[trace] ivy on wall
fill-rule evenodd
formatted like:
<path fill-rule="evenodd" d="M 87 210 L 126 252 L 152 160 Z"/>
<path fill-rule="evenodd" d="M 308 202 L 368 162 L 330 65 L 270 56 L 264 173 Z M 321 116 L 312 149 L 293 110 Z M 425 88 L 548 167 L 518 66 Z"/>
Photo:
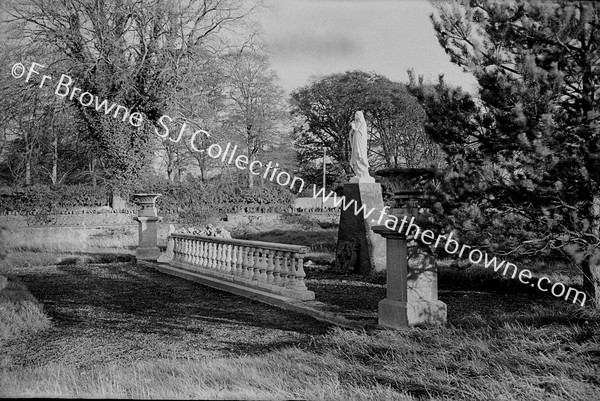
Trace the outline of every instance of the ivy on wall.
<path fill-rule="evenodd" d="M 166 216 L 167 221 L 186 223 L 194 223 L 224 216 L 228 213 L 285 212 L 290 209 L 295 197 L 288 189 L 275 184 L 267 183 L 251 188 L 241 187 L 235 183 L 224 183 L 217 180 L 202 184 L 194 182 L 175 183 L 157 179 L 145 179 L 125 197 L 128 208 L 135 207 L 132 195 L 139 192 L 163 194 L 156 200 L 160 216 Z M 36 185 L 27 187 L 10 187 L 0 188 L 0 214 L 14 214 L 39 216 L 44 222 L 49 215 L 70 212 L 74 209 L 110 206 L 111 194 L 109 189 L 102 187 L 94 187 L 79 185 L 63 185 L 57 186 Z"/>
<path fill-rule="evenodd" d="M 69 209 L 83 207 L 100 207 L 109 205 L 109 196 L 108 192 L 105 188 L 99 187 L 95 188 L 81 185 L 63 185 L 57 186 L 35 185 L 26 187 L 10 187 L 0 188 L 0 213 L 15 212 L 21 214 L 46 214 Z"/>

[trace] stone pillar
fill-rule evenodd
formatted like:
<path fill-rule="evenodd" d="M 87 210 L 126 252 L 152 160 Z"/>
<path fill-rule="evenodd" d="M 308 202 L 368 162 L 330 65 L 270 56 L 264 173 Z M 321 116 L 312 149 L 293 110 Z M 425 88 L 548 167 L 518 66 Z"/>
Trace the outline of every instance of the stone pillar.
<path fill-rule="evenodd" d="M 136 250 L 136 260 L 157 261 L 161 254 L 160 250 L 157 245 L 158 241 L 158 223 L 161 219 L 157 214 L 155 201 L 161 194 L 135 194 L 134 198 L 139 205 L 138 216 L 133 218 L 139 223 L 138 233 L 139 231 L 139 244 Z"/>
<path fill-rule="evenodd" d="M 381 185 L 374 182 L 352 182 L 344 185 L 343 194 L 347 205 L 352 201 L 357 203 L 349 206 L 347 210 L 341 209 L 340 222 L 338 232 L 338 240 L 336 250 L 336 269 L 365 274 L 385 270 L 385 240 L 371 231 L 371 229 L 381 217 L 381 212 L 384 208 Z M 364 206 L 363 210 L 367 213 L 374 210 L 366 219 L 362 211 L 356 215 L 355 210 L 360 210 Z"/>
<path fill-rule="evenodd" d="M 386 260 L 387 290 L 385 299 L 379 302 L 378 311 L 378 323 L 383 326 L 391 328 L 400 328 L 422 323 L 445 324 L 447 317 L 446 305 L 437 299 L 437 269 L 434 260 L 423 253 L 419 253 L 416 263 L 408 263 L 407 235 L 383 226 L 375 226 L 372 230 L 387 239 Z"/>
<path fill-rule="evenodd" d="M 372 230 L 386 239 L 386 248 L 387 291 L 386 298 L 379 303 L 378 320 L 380 325 L 391 328 L 399 328 L 423 323 L 438 324 L 445 324 L 447 317 L 446 304 L 438 300 L 437 279 L 437 268 L 434 257 L 425 246 L 420 243 L 420 238 L 414 238 L 413 231 L 408 232 L 396 230 L 396 226 L 390 227 L 386 225 L 373 227 Z M 425 169 L 414 169 L 392 168 L 375 173 L 384 177 L 392 186 L 394 192 L 395 204 L 389 213 L 400 220 L 413 217 L 421 232 L 434 227 L 425 214 L 419 214 L 419 202 L 422 198 L 423 192 L 418 189 L 418 185 L 425 179 L 433 175 L 432 171 Z M 409 248 L 408 241 L 415 244 Z"/>

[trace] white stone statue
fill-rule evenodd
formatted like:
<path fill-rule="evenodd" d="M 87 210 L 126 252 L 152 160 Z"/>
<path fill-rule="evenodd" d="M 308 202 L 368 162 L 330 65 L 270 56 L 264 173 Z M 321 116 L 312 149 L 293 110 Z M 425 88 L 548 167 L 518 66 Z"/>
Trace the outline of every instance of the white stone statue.
<path fill-rule="evenodd" d="M 355 175 L 354 177 L 350 179 L 350 183 L 360 183 L 358 182 L 374 183 L 375 179 L 369 175 L 369 166 L 367 154 L 367 125 L 362 111 L 357 111 L 353 120 L 350 124 L 352 128 L 350 132 L 351 157 L 350 162 L 352 168 Z"/>

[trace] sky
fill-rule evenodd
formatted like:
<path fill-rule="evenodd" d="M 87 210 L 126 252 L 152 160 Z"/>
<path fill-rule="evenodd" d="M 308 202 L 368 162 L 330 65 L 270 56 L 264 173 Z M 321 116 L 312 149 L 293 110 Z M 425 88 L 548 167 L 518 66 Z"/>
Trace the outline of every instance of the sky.
<path fill-rule="evenodd" d="M 407 69 L 414 68 L 415 73 L 424 75 L 425 80 L 437 81 L 438 74 L 443 73 L 447 83 L 460 86 L 471 92 L 475 92 L 475 80 L 471 75 L 462 72 L 461 68 L 451 63 L 449 58 L 437 41 L 429 17 L 433 9 L 427 0 L 264 0 L 268 7 L 261 12 L 260 19 L 267 44 L 270 50 L 273 67 L 280 77 L 282 86 L 288 92 L 308 83 L 311 76 L 319 76 L 356 69 L 381 74 L 395 81 L 408 82 Z"/>

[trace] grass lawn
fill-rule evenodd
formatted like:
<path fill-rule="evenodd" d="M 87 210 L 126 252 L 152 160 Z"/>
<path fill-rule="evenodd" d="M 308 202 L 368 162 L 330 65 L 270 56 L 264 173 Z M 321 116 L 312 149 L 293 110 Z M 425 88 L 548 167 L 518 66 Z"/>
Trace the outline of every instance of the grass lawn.
<path fill-rule="evenodd" d="M 132 264 L 130 247 L 110 251 L 91 247 L 80 253 L 22 252 L 10 253 L 4 270 L 9 277 L 20 280 L 41 304 L 51 323 L 9 334 L 0 341 L 0 396 L 99 397 L 213 399 L 365 399 L 600 400 L 600 315 L 547 296 L 504 283 L 494 289 L 494 278 L 466 269 L 445 269 L 440 276 L 440 297 L 449 307 L 447 327 L 418 327 L 401 330 L 352 331 L 340 329 L 302 315 L 277 309 Z M 309 270 L 307 286 L 321 299 L 362 316 L 372 315 L 385 290 L 383 277 L 364 278 Z M 332 237 L 315 229 L 315 236 L 302 232 L 303 240 L 332 244 Z M 294 238 L 293 231 L 278 234 L 280 238 Z M 1 309 L 7 304 L 4 292 L 0 292 Z"/>

